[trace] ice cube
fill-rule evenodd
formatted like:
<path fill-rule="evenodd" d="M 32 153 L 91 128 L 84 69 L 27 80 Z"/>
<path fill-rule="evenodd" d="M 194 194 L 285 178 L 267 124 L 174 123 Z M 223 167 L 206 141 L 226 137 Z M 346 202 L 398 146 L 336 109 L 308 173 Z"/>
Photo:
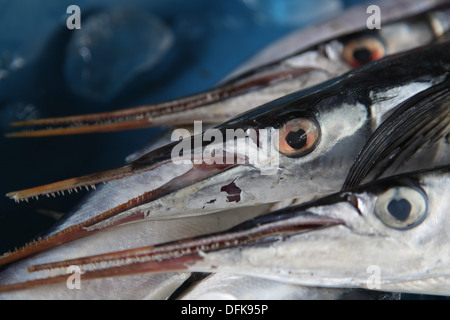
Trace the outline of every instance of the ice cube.
<path fill-rule="evenodd" d="M 73 34 L 67 48 L 64 69 L 65 77 L 71 90 L 82 97 L 92 101 L 103 103 L 110 101 L 128 84 L 144 72 L 150 72 L 168 53 L 173 46 L 175 40 L 172 30 L 158 17 L 140 9 L 127 7 L 116 7 L 87 17 L 83 20 L 81 30 L 72 30 Z"/>

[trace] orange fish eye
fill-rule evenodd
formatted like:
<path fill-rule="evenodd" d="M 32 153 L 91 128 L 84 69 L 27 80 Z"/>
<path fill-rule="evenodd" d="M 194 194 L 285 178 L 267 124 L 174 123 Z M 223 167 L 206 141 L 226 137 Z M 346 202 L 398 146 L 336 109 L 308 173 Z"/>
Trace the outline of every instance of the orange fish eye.
<path fill-rule="evenodd" d="M 284 126 L 279 129 L 277 143 L 278 141 L 278 151 L 283 154 L 290 157 L 298 157 L 306 154 L 312 151 L 317 144 L 320 138 L 320 128 L 316 122 L 310 119 L 302 118 L 287 121 Z"/>
<path fill-rule="evenodd" d="M 354 68 L 358 67 L 365 64 L 379 59 L 386 55 L 385 48 L 382 42 L 378 39 L 374 37 L 363 37 L 351 41 L 346 44 L 343 51 L 342 57 Z"/>

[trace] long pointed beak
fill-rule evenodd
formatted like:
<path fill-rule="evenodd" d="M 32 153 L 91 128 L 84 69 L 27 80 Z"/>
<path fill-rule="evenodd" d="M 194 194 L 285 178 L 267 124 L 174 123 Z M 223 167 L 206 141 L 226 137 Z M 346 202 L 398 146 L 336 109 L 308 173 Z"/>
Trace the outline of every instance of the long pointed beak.
<path fill-rule="evenodd" d="M 90 133 L 135 129 L 164 125 L 185 124 L 189 122 L 189 119 L 183 119 L 183 114 L 189 109 L 194 109 L 219 100 L 220 94 L 213 89 L 212 92 L 206 92 L 190 97 L 154 105 L 149 105 L 115 111 L 91 114 L 53 118 L 36 119 L 11 123 L 10 125 L 14 127 L 48 127 L 44 129 L 7 133 L 6 137 L 38 137 Z M 206 117 L 202 119 L 200 114 L 198 120 L 208 121 Z"/>
<path fill-rule="evenodd" d="M 8 193 L 7 196 L 17 201 L 26 201 L 30 198 L 47 197 L 74 192 L 84 188 L 95 188 L 95 184 L 124 179 L 133 176 L 140 176 L 156 171 L 169 176 L 168 181 L 152 189 L 150 180 L 145 192 L 139 192 L 137 196 L 92 217 L 70 226 L 37 241 L 32 242 L 13 252 L 3 254 L 0 258 L 0 265 L 6 264 L 19 259 L 47 249 L 101 230 L 125 223 L 141 220 L 147 218 L 149 212 L 137 208 L 191 185 L 195 184 L 205 179 L 210 178 L 235 166 L 236 162 L 229 164 L 225 161 L 216 164 L 194 163 L 177 165 L 172 160 L 172 151 L 176 143 L 172 143 L 148 153 L 135 161 L 122 167 L 102 172 L 65 180 L 59 182 L 19 191 Z M 233 159 L 239 158 L 239 155 L 234 155 Z M 191 140 L 195 138 L 187 138 Z"/>
<path fill-rule="evenodd" d="M 36 119 L 11 123 L 12 127 L 32 127 L 36 129 L 7 133 L 6 137 L 38 137 L 89 133 L 104 132 L 170 125 L 181 125 L 190 124 L 195 120 L 202 121 L 206 123 L 221 123 L 242 112 L 242 106 L 237 110 L 226 110 L 221 103 L 229 99 L 240 97 L 253 90 L 267 87 L 274 83 L 289 79 L 310 72 L 313 68 L 292 68 L 285 70 L 274 70 L 266 72 L 262 71 L 253 76 L 252 75 L 234 80 L 218 87 L 193 95 L 157 104 L 136 107 L 109 112 L 53 118 Z M 232 108 L 231 104 L 228 109 Z"/>
<path fill-rule="evenodd" d="M 277 215 L 269 214 L 249 221 L 239 225 L 227 231 L 156 245 L 75 259 L 68 260 L 40 265 L 35 265 L 28 268 L 29 272 L 35 272 L 53 269 L 65 269 L 72 264 L 83 268 L 82 275 L 83 280 L 142 273 L 161 273 L 177 271 L 188 271 L 190 267 L 203 260 L 204 254 L 257 243 L 269 243 L 286 236 L 344 224 L 343 220 L 313 214 L 307 211 L 297 212 L 288 209 L 285 214 Z M 60 275 L 47 278 L 6 285 L 0 285 L 0 292 L 26 289 L 38 286 L 64 282 L 68 279 L 66 275 Z M 102 269 L 101 265 L 108 266 Z"/>

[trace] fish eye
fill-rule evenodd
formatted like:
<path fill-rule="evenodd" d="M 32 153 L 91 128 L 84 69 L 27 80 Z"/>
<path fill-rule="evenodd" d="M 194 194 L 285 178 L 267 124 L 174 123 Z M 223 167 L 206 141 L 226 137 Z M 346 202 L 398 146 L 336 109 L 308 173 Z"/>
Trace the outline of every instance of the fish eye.
<path fill-rule="evenodd" d="M 363 37 L 351 41 L 347 43 L 344 47 L 343 53 L 343 57 L 351 66 L 355 68 L 370 62 L 377 60 L 381 58 L 385 55 L 385 48 L 382 42 L 378 39 L 374 37 Z"/>
<path fill-rule="evenodd" d="M 397 229 L 408 229 L 416 226 L 422 222 L 427 215 L 428 207 L 428 200 L 425 194 L 417 189 L 410 187 L 400 186 L 391 188 L 380 195 L 377 200 L 375 207 L 375 214 L 383 223 L 390 227 Z"/>
<path fill-rule="evenodd" d="M 302 118 L 294 119 L 287 122 L 279 130 L 277 139 L 275 140 L 278 145 L 277 148 L 281 154 L 291 157 L 297 157 L 302 156 L 312 151 L 319 141 L 320 135 L 320 127 L 316 122 L 310 119 Z"/>

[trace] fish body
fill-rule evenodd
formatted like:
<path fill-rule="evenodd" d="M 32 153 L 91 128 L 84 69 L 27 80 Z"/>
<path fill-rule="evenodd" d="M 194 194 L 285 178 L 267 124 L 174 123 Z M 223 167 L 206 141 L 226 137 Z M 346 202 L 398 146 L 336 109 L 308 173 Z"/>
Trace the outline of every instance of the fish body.
<path fill-rule="evenodd" d="M 14 253 L 4 255 L 0 261 L 4 263 L 23 256 L 121 224 L 143 220 L 177 218 L 260 204 L 296 199 L 304 202 L 318 196 L 333 193 L 344 187 L 349 188 L 376 177 L 441 164 L 437 161 L 448 161 L 448 143 L 441 143 L 448 133 L 449 119 L 448 97 L 449 43 L 444 42 L 384 59 L 362 67 L 315 87 L 288 95 L 244 114 L 218 127 L 215 133 L 224 133 L 230 129 L 253 130 L 274 129 L 275 135 L 268 137 L 269 143 L 260 145 L 247 135 L 236 138 L 237 147 L 230 151 L 226 142 L 215 141 L 212 145 L 217 155 L 232 154 L 232 163 L 195 164 L 191 161 L 185 164 L 176 164 L 171 157 L 176 142 L 154 150 L 119 169 L 10 194 L 11 198 L 18 199 L 50 193 L 56 187 L 58 191 L 75 189 L 80 185 L 90 185 L 98 181 L 115 180 L 117 202 L 126 201 L 121 204 L 108 203 L 111 209 L 94 216 L 74 215 L 62 222 L 59 228 L 40 241 Z M 291 146 L 286 140 L 293 128 L 306 132 L 299 139 L 302 144 L 299 149 Z M 166 181 L 157 178 L 162 171 L 167 173 Z M 186 138 L 188 142 L 205 136 L 205 134 Z M 203 152 L 208 145 L 202 143 L 197 150 Z M 125 198 L 119 198 L 120 189 L 125 189 Z M 235 158 L 246 160 L 242 163 L 236 163 Z M 410 71 L 410 65 L 417 65 L 416 69 Z M 130 200 L 130 191 L 137 195 Z M 277 161 L 275 167 L 271 161 L 274 157 Z M 86 205 L 93 215 L 94 210 Z"/>

